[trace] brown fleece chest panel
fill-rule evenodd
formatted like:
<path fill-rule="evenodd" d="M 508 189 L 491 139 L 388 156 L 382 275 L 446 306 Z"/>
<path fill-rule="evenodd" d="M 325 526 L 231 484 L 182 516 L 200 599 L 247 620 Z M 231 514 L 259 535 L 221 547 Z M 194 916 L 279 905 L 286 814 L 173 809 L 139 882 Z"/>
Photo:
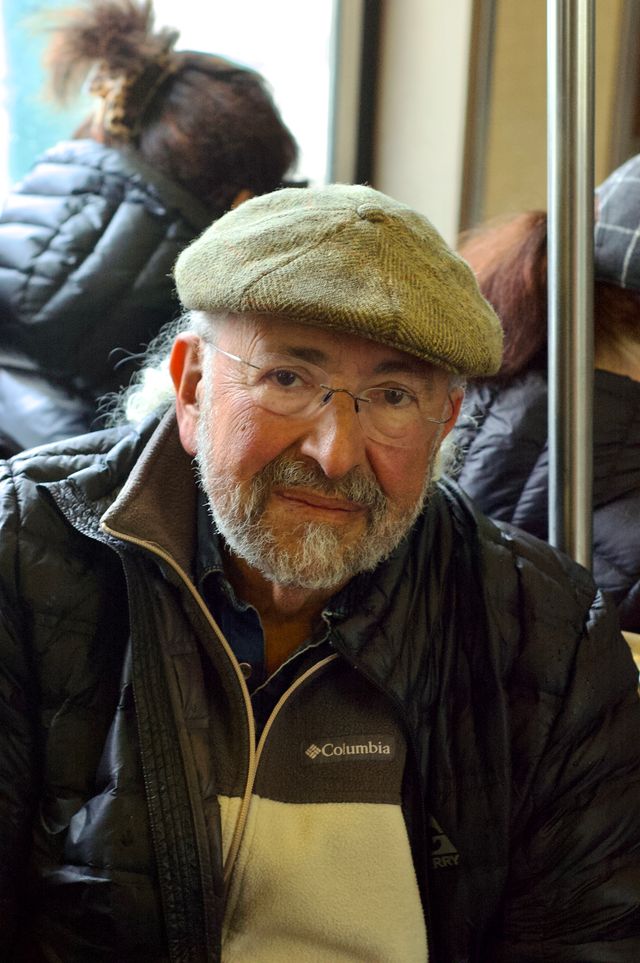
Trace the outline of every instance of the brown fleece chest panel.
<path fill-rule="evenodd" d="M 258 795 L 275 801 L 296 803 L 363 802 L 400 804 L 406 749 L 404 733 L 391 705 L 378 690 L 359 673 L 341 659 L 337 659 L 292 689 L 268 728 L 258 767 L 254 791 Z"/>

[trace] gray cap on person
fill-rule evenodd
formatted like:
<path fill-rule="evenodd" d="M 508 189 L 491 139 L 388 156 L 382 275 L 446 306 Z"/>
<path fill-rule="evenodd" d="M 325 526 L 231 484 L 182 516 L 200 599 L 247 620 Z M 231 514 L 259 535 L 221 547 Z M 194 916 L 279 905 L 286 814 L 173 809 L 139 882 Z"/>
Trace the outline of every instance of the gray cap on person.
<path fill-rule="evenodd" d="M 640 155 L 636 155 L 614 171 L 596 190 L 598 205 L 594 239 L 594 273 L 597 280 L 605 281 L 626 288 L 640 290 Z"/>

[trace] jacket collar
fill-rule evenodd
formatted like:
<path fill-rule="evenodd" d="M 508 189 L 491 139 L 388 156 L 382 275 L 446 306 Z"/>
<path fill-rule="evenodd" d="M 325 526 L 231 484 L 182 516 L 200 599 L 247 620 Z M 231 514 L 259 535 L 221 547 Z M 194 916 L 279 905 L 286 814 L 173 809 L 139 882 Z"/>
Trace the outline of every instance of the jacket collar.
<path fill-rule="evenodd" d="M 186 189 L 146 162 L 139 152 L 131 147 L 117 148 L 102 145 L 91 139 L 78 139 L 70 141 L 62 141 L 47 150 L 40 162 L 75 165 L 79 164 L 111 176 L 126 178 L 129 182 L 138 184 L 142 192 L 155 195 L 165 207 L 179 211 L 181 215 L 197 232 L 201 232 L 225 211 L 214 211 L 206 206 Z"/>
<path fill-rule="evenodd" d="M 117 537 L 140 544 L 144 544 L 169 556 L 186 572 L 191 571 L 196 545 L 198 491 L 191 458 L 184 450 L 180 441 L 175 413 L 173 407 L 164 417 L 150 438 L 132 469 L 121 491 L 99 520 L 101 529 Z"/>

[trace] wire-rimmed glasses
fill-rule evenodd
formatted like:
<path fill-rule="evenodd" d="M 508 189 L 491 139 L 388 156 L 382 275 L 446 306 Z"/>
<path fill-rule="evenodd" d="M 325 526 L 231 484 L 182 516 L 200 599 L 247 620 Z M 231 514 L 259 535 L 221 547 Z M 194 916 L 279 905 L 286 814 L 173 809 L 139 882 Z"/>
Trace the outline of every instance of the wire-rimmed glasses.
<path fill-rule="evenodd" d="M 442 401 L 434 398 L 426 379 L 422 385 L 409 387 L 390 381 L 368 387 L 356 394 L 346 388 L 329 385 L 330 375 L 317 365 L 280 355 L 266 355 L 258 359 L 260 363 L 254 363 L 210 344 L 215 351 L 244 366 L 248 374 L 243 386 L 250 392 L 255 405 L 280 416 L 305 419 L 314 417 L 339 393 L 346 394 L 352 399 L 364 433 L 373 440 L 399 447 L 408 447 L 417 441 L 420 432 L 428 424 L 443 425 L 450 419 L 453 412 L 453 403 L 449 395 L 446 417 L 442 412 Z"/>

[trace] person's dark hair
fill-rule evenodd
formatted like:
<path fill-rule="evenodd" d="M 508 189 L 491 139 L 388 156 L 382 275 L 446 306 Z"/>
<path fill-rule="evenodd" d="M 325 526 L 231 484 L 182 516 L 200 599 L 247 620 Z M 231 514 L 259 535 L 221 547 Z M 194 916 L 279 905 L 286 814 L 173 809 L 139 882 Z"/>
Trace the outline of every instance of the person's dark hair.
<path fill-rule="evenodd" d="M 481 291 L 494 308 L 501 320 L 505 334 L 503 362 L 496 378 L 507 380 L 530 369 L 544 369 L 547 363 L 547 216 L 545 211 L 529 211 L 501 220 L 491 222 L 463 234 L 458 242 L 458 251 L 468 262 L 476 274 Z M 594 339 L 596 347 L 615 344 L 621 340 L 640 341 L 640 293 L 597 280 L 594 286 Z"/>
<path fill-rule="evenodd" d="M 178 33 L 168 29 L 153 31 L 154 17 L 150 0 L 89 0 L 84 5 L 55 12 L 55 24 L 46 59 L 54 95 L 63 102 L 86 81 L 91 92 L 99 98 L 97 110 L 75 131 L 74 137 L 90 137 L 110 147 L 134 147 L 148 164 L 180 184 L 217 214 L 224 212 L 242 189 L 258 195 L 277 188 L 297 157 L 297 144 L 281 118 L 261 75 L 215 55 L 173 49 Z"/>

